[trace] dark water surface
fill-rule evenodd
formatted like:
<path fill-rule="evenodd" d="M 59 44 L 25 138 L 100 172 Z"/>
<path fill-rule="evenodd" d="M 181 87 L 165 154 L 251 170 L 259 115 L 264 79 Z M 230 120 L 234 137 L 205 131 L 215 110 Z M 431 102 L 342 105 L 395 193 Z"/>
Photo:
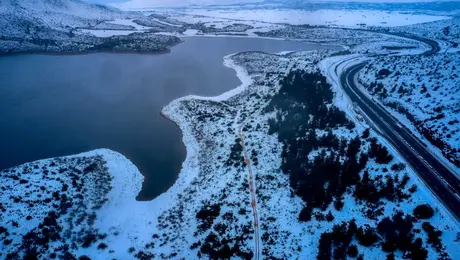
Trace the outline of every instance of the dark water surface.
<path fill-rule="evenodd" d="M 174 99 L 189 94 L 212 96 L 220 94 L 238 86 L 240 82 L 233 70 L 223 66 L 223 55 L 249 50 L 272 52 L 326 48 L 322 46 L 295 42 L 261 39 L 239 38 L 204 38 L 186 38 L 185 42 L 174 47 L 171 53 L 159 55 L 125 54 L 97 54 L 66 56 L 26 55 L 0 57 L 0 170 L 38 159 L 74 154 L 99 148 L 108 148 L 121 153 L 131 160 L 146 177 L 143 190 L 140 195 L 139 199 L 152 199 L 169 188 L 174 183 L 185 156 L 185 150 L 182 143 L 180 130 L 171 122 L 160 115 L 160 109 Z"/>

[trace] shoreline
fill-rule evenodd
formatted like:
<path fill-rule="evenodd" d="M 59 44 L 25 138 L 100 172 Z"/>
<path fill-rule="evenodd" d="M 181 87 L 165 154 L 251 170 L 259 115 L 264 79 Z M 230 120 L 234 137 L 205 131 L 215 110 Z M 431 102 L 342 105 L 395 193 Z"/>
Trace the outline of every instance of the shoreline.
<path fill-rule="evenodd" d="M 52 52 L 40 51 L 36 52 L 34 51 L 11 53 L 2 53 L 0 54 L 0 58 L 3 57 L 17 56 L 24 55 L 34 55 L 55 56 L 69 56 L 88 55 L 101 53 L 112 54 L 130 54 L 151 55 L 158 55 L 167 54 L 171 52 L 171 49 L 167 49 L 169 50 L 156 52 L 152 51 L 144 51 L 140 52 L 132 51 L 98 51 L 97 50 L 93 51 L 71 52 Z"/>
<path fill-rule="evenodd" d="M 87 50 L 79 52 L 77 51 L 72 52 L 68 52 L 50 51 L 51 52 L 43 51 L 28 51 L 24 52 L 6 53 L 0 53 L 0 58 L 3 57 L 15 56 L 24 55 L 33 55 L 56 56 L 69 56 L 88 55 L 100 53 L 113 54 L 128 54 L 151 55 L 160 55 L 167 54 L 171 53 L 172 48 L 184 42 L 181 38 L 180 41 L 172 45 L 169 45 L 166 50 L 162 51 L 137 51 L 131 50 L 121 51 L 99 50 Z"/>
<path fill-rule="evenodd" d="M 72 51 L 68 52 L 64 51 L 30 51 L 7 53 L 0 53 L 0 58 L 4 57 L 26 55 L 33 55 L 56 56 L 69 56 L 88 55 L 101 53 L 110 54 L 128 54 L 151 55 L 160 55 L 167 54 L 171 53 L 173 47 L 185 42 L 187 38 L 231 38 L 241 38 L 256 39 L 267 40 L 284 41 L 297 42 L 309 45 L 316 45 L 328 47 L 337 47 L 346 50 L 350 47 L 343 45 L 330 43 L 332 44 L 325 43 L 308 41 L 303 39 L 285 38 L 265 37 L 249 35 L 245 36 L 239 35 L 216 35 L 208 34 L 206 35 L 173 35 L 180 38 L 180 41 L 174 44 L 167 47 L 167 50 L 161 51 L 137 51 L 131 50 L 121 51 L 99 50 Z"/>
<path fill-rule="evenodd" d="M 243 91 L 252 83 L 252 78 L 243 67 L 236 65 L 232 59 L 232 57 L 238 53 L 233 53 L 223 57 L 223 65 L 235 71 L 237 77 L 241 83 L 236 87 L 216 96 L 209 97 L 194 95 L 189 95 L 177 98 L 171 101 L 160 109 L 160 115 L 166 119 L 174 123 L 178 127 L 182 137 L 182 143 L 185 148 L 185 158 L 177 175 L 176 179 L 171 187 L 157 197 L 152 200 L 153 201 L 165 194 L 169 193 L 172 190 L 176 190 L 176 185 L 183 186 L 184 179 L 191 181 L 190 177 L 193 177 L 193 172 L 191 173 L 185 174 L 184 169 L 194 168 L 190 165 L 195 165 L 200 147 L 198 146 L 198 142 L 192 132 L 187 129 L 188 128 L 187 121 L 182 117 L 187 116 L 182 113 L 178 112 L 182 101 L 191 100 L 209 100 L 217 102 L 221 102 Z"/>
<path fill-rule="evenodd" d="M 188 152 L 187 151 L 187 146 L 184 142 L 184 133 L 179 123 L 172 119 L 162 111 L 168 105 L 164 106 L 160 109 L 160 115 L 167 120 L 173 123 L 178 129 L 181 134 L 182 138 L 181 137 L 181 142 L 184 149 L 185 154 L 185 158 L 181 163 L 181 165 L 175 177 L 176 177 L 176 181 L 183 168 L 182 166 L 185 161 L 187 157 Z M 161 195 L 161 194 L 157 196 L 157 197 Z M 169 188 L 165 191 L 166 192 Z M 155 199 L 154 197 L 153 200 Z"/>

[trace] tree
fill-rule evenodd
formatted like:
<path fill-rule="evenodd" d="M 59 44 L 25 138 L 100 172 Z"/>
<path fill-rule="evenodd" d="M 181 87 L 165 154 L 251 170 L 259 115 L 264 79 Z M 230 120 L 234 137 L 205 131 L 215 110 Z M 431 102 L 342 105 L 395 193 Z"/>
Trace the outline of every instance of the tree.
<path fill-rule="evenodd" d="M 370 129 L 368 128 L 367 128 L 363 131 L 362 136 L 363 137 L 361 138 L 366 139 L 369 137 L 370 133 Z"/>
<path fill-rule="evenodd" d="M 394 253 L 391 253 L 386 256 L 386 260 L 395 260 L 395 257 Z"/>
<path fill-rule="evenodd" d="M 434 214 L 434 210 L 432 209 L 430 205 L 426 204 L 421 204 L 423 205 L 419 205 L 413 210 L 413 214 L 416 218 L 421 219 L 427 219 L 431 218 Z"/>
<path fill-rule="evenodd" d="M 377 228 L 378 233 L 386 240 L 382 244 L 382 250 L 388 252 L 392 252 L 398 249 L 403 251 L 407 251 L 410 247 L 414 236 L 411 231 L 413 226 L 414 218 L 409 215 L 404 215 L 401 211 L 393 215 L 391 219 L 388 216 L 378 223 Z"/>
<path fill-rule="evenodd" d="M 306 206 L 301 210 L 301 212 L 299 214 L 299 221 L 303 222 L 307 222 L 311 220 L 312 210 L 310 207 Z"/>
<path fill-rule="evenodd" d="M 325 233 L 321 234 L 318 247 L 318 254 L 317 259 L 320 260 L 330 260 L 331 258 L 331 253 L 332 245 L 331 234 L 329 233 Z"/>
<path fill-rule="evenodd" d="M 343 207 L 344 206 L 343 197 L 339 197 L 341 198 L 336 198 L 335 203 L 334 201 L 334 206 L 337 211 L 340 211 Z"/>
<path fill-rule="evenodd" d="M 421 238 L 417 238 L 411 245 L 406 256 L 407 256 L 407 258 L 415 260 L 422 260 L 427 259 L 428 252 L 423 246 L 422 240 Z"/>
<path fill-rule="evenodd" d="M 326 215 L 326 219 L 328 222 L 332 222 L 334 219 L 334 217 L 332 213 L 331 212 L 330 210 Z"/>
<path fill-rule="evenodd" d="M 358 250 L 357 246 L 353 244 L 354 245 L 350 245 L 348 248 L 347 252 L 348 256 L 352 257 L 354 257 L 352 258 L 357 257 L 358 253 L 359 253 Z"/>
<path fill-rule="evenodd" d="M 386 184 L 382 191 L 382 192 L 386 199 L 387 199 L 390 201 L 394 201 L 394 195 L 395 189 L 393 177 L 389 176 L 387 178 Z"/>
<path fill-rule="evenodd" d="M 442 236 L 442 231 L 438 230 L 434 227 L 428 222 L 424 222 L 422 225 L 423 230 L 428 234 L 428 243 L 433 245 L 436 249 L 441 250 L 442 248 L 442 242 L 440 238 L 441 234 Z"/>
<path fill-rule="evenodd" d="M 367 247 L 371 246 L 379 240 L 379 238 L 375 232 L 374 229 L 368 226 L 365 226 L 365 228 L 361 227 L 358 229 L 357 236 L 358 241 L 360 245 Z"/>
<path fill-rule="evenodd" d="M 371 158 L 375 158 L 375 161 L 379 164 L 386 164 L 390 162 L 393 158 L 393 157 L 388 151 L 385 147 L 380 144 L 377 143 L 377 139 L 372 137 L 371 142 L 369 149 L 369 157 Z"/>
<path fill-rule="evenodd" d="M 390 70 L 389 70 L 385 68 L 384 68 L 379 71 L 377 76 L 380 78 L 385 77 L 391 74 Z"/>

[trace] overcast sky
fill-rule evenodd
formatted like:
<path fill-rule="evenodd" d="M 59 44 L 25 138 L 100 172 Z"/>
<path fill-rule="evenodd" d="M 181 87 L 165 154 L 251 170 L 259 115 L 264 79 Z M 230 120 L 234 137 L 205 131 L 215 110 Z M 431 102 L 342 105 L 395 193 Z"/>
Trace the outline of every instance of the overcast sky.
<path fill-rule="evenodd" d="M 86 1 L 98 3 L 109 4 L 113 4 L 118 7 L 127 8 L 141 8 L 171 6 L 182 6 L 192 4 L 202 5 L 217 4 L 247 3 L 250 2 L 263 2 L 263 0 L 86 0 Z M 387 1 L 379 0 L 353 0 L 351 1 L 358 2 L 397 2 L 430 2 L 434 0 L 385 0 Z M 346 2 L 350 0 L 334 0 L 339 1 Z M 314 0 L 317 1 L 329 1 L 327 0 Z M 452 0 L 455 1 L 460 1 L 460 0 Z M 304 1 L 310 1 L 306 0 Z"/>

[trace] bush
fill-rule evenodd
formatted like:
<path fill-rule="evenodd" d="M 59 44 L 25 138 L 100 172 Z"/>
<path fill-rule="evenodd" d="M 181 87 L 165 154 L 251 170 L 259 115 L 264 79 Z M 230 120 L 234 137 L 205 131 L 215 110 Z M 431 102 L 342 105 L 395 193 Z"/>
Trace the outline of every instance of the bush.
<path fill-rule="evenodd" d="M 350 247 L 349 245 L 347 252 L 348 256 L 353 257 L 353 258 L 358 256 L 358 249 L 356 245 L 351 245 Z"/>
<path fill-rule="evenodd" d="M 369 150 L 369 157 L 371 158 L 375 158 L 375 161 L 379 164 L 386 164 L 393 160 L 393 156 L 388 152 L 387 148 L 377 143 L 377 139 L 373 138 L 372 138 Z"/>
<path fill-rule="evenodd" d="M 100 250 L 103 250 L 107 248 L 108 246 L 104 243 L 100 243 L 97 248 Z"/>
<path fill-rule="evenodd" d="M 220 214 L 220 204 L 210 204 L 210 202 L 206 201 L 205 201 L 201 209 L 197 212 L 196 217 L 199 223 L 198 230 L 202 232 L 208 230 L 212 225 L 216 217 L 217 218 Z"/>
<path fill-rule="evenodd" d="M 367 247 L 371 246 L 375 243 L 379 241 L 379 238 L 375 232 L 371 227 L 367 226 L 364 228 L 360 227 L 358 230 L 357 234 L 357 238 L 360 245 Z"/>
<path fill-rule="evenodd" d="M 385 68 L 383 69 L 382 69 L 379 71 L 377 76 L 381 78 L 382 77 L 386 77 L 390 75 L 391 73 L 391 71 Z"/>
<path fill-rule="evenodd" d="M 396 163 L 392 165 L 391 168 L 392 171 L 400 171 L 405 169 L 405 164 L 403 163 Z"/>
<path fill-rule="evenodd" d="M 302 222 L 307 222 L 311 220 L 312 214 L 312 209 L 307 206 L 303 208 L 299 214 L 299 221 Z"/>
<path fill-rule="evenodd" d="M 421 219 L 427 219 L 431 218 L 434 214 L 434 210 L 432 209 L 430 205 L 426 204 L 421 204 L 423 205 L 419 205 L 413 210 L 413 214 L 416 218 Z"/>
<path fill-rule="evenodd" d="M 440 238 L 442 234 L 442 231 L 438 230 L 434 227 L 428 222 L 424 222 L 422 225 L 423 230 L 428 234 L 428 241 L 426 241 L 439 251 L 441 251 L 443 248 L 442 242 Z"/>
<path fill-rule="evenodd" d="M 367 139 L 370 135 L 370 130 L 371 129 L 367 128 L 363 131 L 362 136 L 362 138 Z"/>
<path fill-rule="evenodd" d="M 342 196 L 341 198 L 336 198 L 336 200 L 334 202 L 334 208 L 338 211 L 339 211 L 343 208 L 344 204 Z"/>
<path fill-rule="evenodd" d="M 414 219 L 411 215 L 405 215 L 401 212 L 397 212 L 391 219 L 388 217 L 384 218 L 377 226 L 378 233 L 386 240 L 382 244 L 382 250 L 386 252 L 392 252 L 398 249 L 404 252 L 410 249 L 414 235 L 413 235 L 412 231 Z"/>

